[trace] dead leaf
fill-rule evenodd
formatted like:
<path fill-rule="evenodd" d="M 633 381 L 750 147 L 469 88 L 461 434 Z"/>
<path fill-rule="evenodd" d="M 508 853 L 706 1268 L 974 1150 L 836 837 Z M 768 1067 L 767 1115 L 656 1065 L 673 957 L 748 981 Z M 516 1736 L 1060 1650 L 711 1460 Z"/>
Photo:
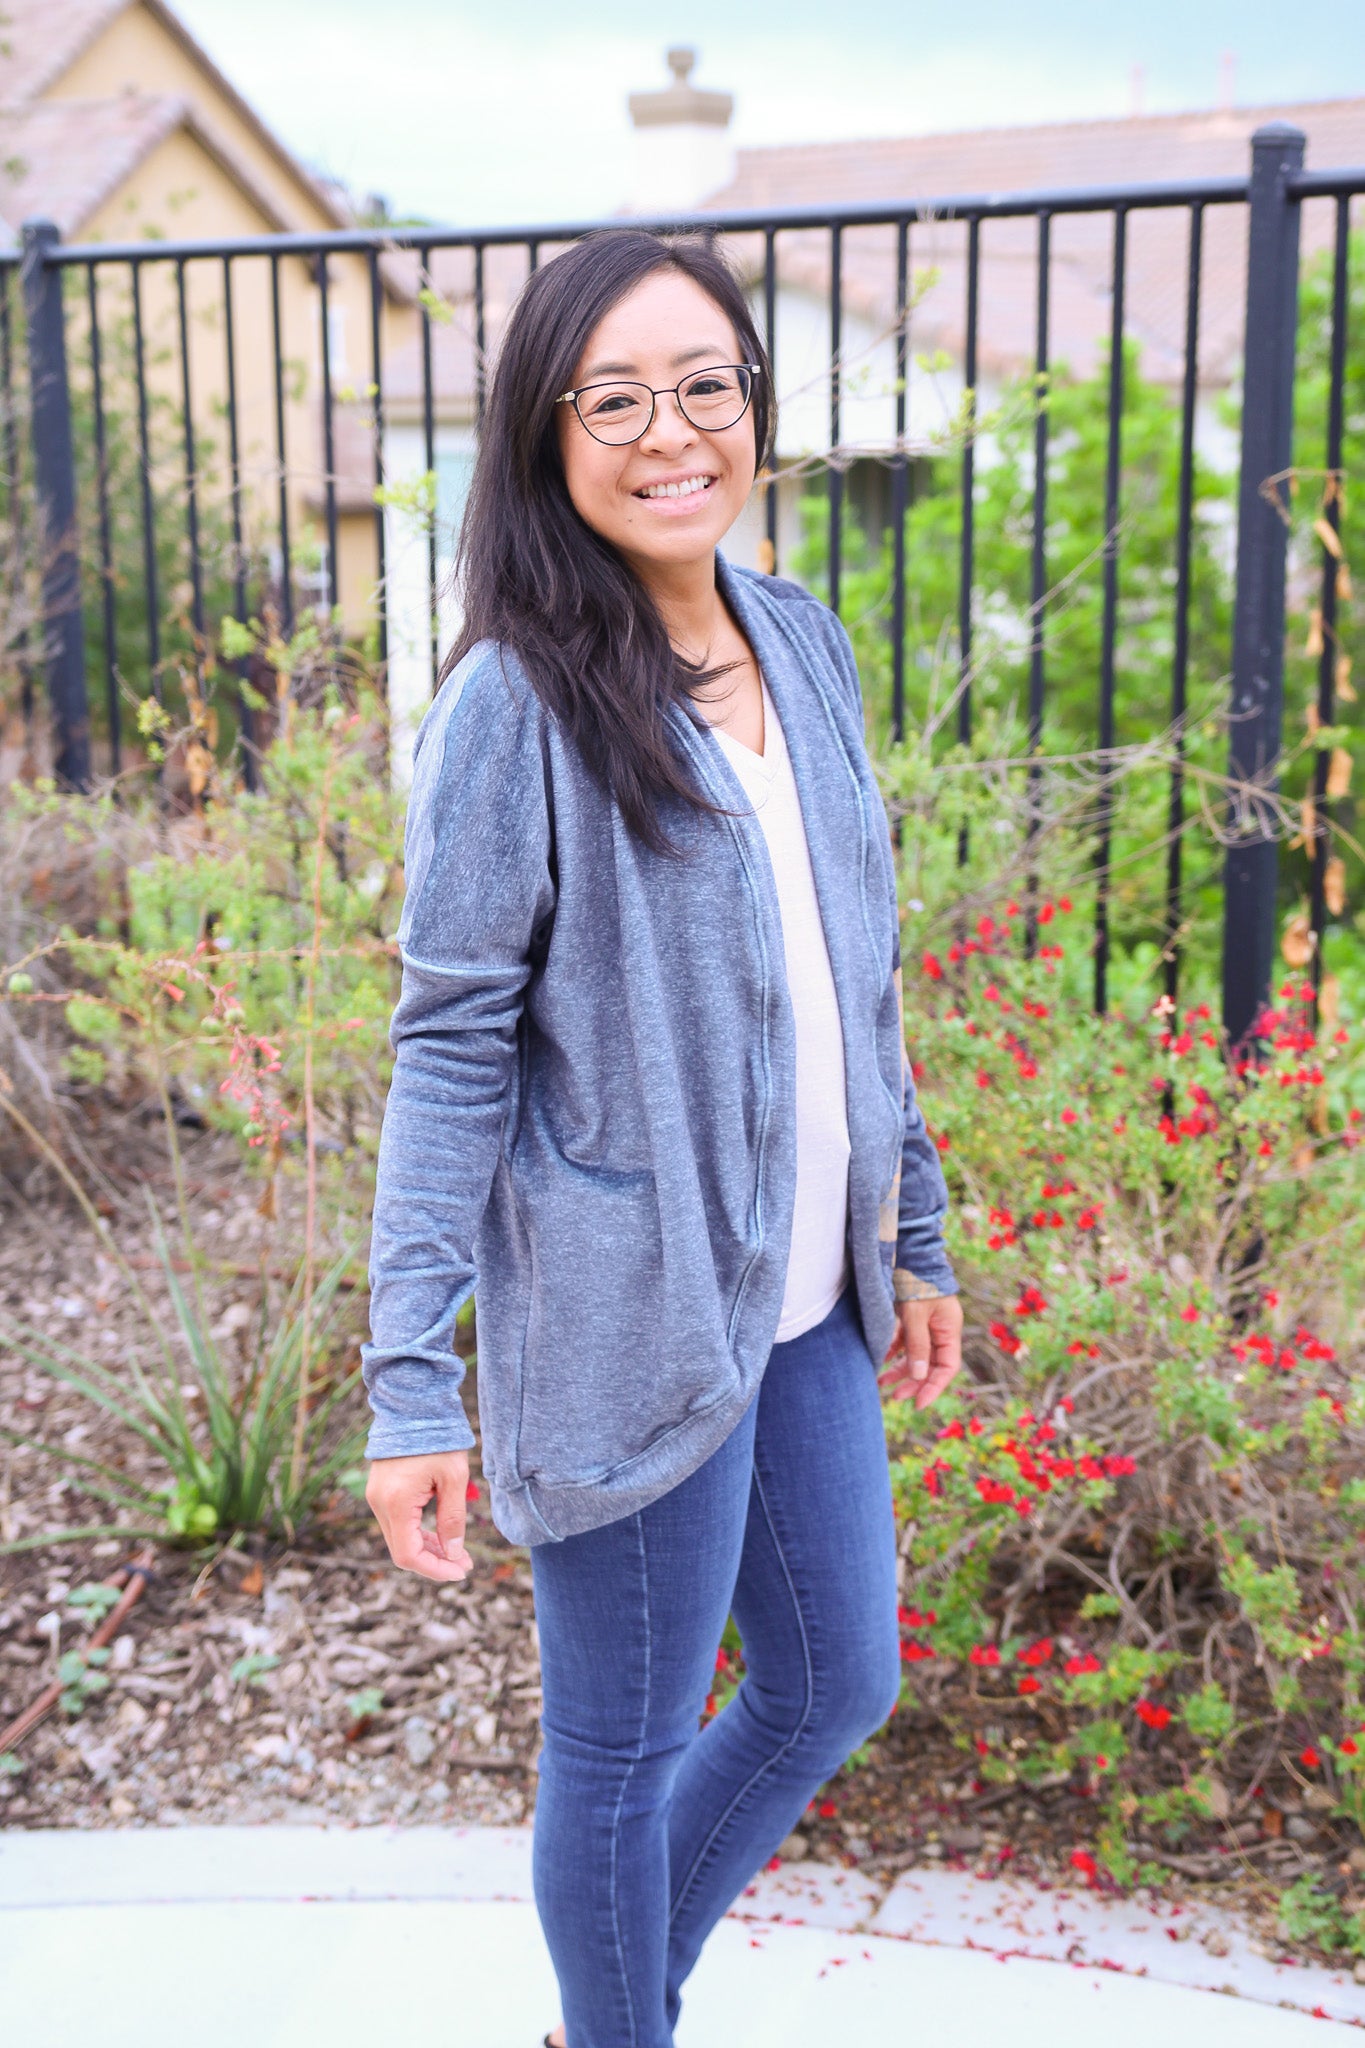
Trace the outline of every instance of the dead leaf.
<path fill-rule="evenodd" d="M 1310 735 L 1315 733 L 1320 729 L 1321 721 L 1316 702 L 1310 701 L 1305 710 L 1304 716 L 1306 729 Z"/>
<path fill-rule="evenodd" d="M 1315 838 L 1317 829 L 1316 804 L 1314 796 L 1308 795 L 1302 800 L 1300 829 L 1304 843 L 1310 847 Z"/>
<path fill-rule="evenodd" d="M 1291 1162 L 1295 1173 L 1302 1177 L 1310 1173 L 1315 1162 L 1316 1150 L 1310 1140 L 1304 1139 L 1296 1147 L 1293 1153 Z"/>
<path fill-rule="evenodd" d="M 197 796 L 202 794 L 208 783 L 213 764 L 213 756 L 205 746 L 196 741 L 187 745 L 185 757 L 187 778 L 191 795 Z"/>
<path fill-rule="evenodd" d="M 1327 861 L 1324 873 L 1324 899 L 1328 910 L 1332 916 L 1341 916 L 1346 906 L 1346 873 L 1344 859 L 1334 855 Z"/>
<path fill-rule="evenodd" d="M 1311 659 L 1319 658 L 1324 651 L 1323 620 L 1322 611 L 1318 606 L 1311 610 L 1309 629 L 1303 652 L 1305 657 Z"/>
<path fill-rule="evenodd" d="M 1279 1809 L 1268 1806 L 1262 1811 L 1261 1822 L 1262 1833 L 1266 1838 L 1279 1839 L 1284 1833 L 1284 1815 Z"/>
<path fill-rule="evenodd" d="M 1315 948 L 1315 939 L 1308 914 L 1300 912 L 1289 919 L 1285 926 L 1281 941 L 1281 953 L 1287 965 L 1293 969 L 1306 968 L 1311 962 Z"/>
<path fill-rule="evenodd" d="M 1339 534 L 1326 517 L 1320 516 L 1314 523 L 1314 531 L 1327 553 L 1340 563 L 1342 559 L 1342 549 Z"/>
<path fill-rule="evenodd" d="M 1332 750 L 1329 763 L 1325 795 L 1332 799 L 1342 798 L 1348 793 L 1352 774 L 1352 756 L 1347 749 L 1338 747 Z"/>
<path fill-rule="evenodd" d="M 1357 693 L 1351 680 L 1352 670 L 1352 657 L 1348 654 L 1342 653 L 1337 656 L 1335 667 L 1334 686 L 1336 695 L 1344 702 L 1351 703 L 1357 701 Z"/>
<path fill-rule="evenodd" d="M 274 1181 L 272 1177 L 265 1182 L 257 1207 L 257 1213 L 266 1220 L 275 1220 L 276 1211 Z"/>
<path fill-rule="evenodd" d="M 1343 561 L 1338 566 L 1336 577 L 1336 596 L 1339 602 L 1345 603 L 1350 602 L 1352 594 L 1351 576 L 1348 565 Z"/>
<path fill-rule="evenodd" d="M 264 1575 L 261 1562 L 257 1559 L 239 1581 L 238 1591 L 249 1596 L 257 1596 L 263 1591 Z"/>
<path fill-rule="evenodd" d="M 1320 1022 L 1327 1028 L 1331 1029 L 1337 1025 L 1339 1018 L 1340 986 L 1338 978 L 1334 975 L 1324 975 L 1318 994 L 1318 1011 Z"/>

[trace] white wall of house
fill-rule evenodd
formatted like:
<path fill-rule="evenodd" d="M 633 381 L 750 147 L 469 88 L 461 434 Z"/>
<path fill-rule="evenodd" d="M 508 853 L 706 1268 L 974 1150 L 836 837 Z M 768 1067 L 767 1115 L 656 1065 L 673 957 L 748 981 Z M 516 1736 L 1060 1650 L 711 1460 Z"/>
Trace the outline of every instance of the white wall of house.
<path fill-rule="evenodd" d="M 425 517 L 400 502 L 385 507 L 391 777 L 397 789 L 411 786 L 413 741 L 432 696 L 428 537 Z M 455 540 L 473 466 L 475 438 L 473 422 L 440 424 L 436 429 L 437 641 L 442 655 L 459 629 L 460 615 L 450 585 Z M 390 490 L 419 486 L 426 472 L 424 437 L 420 423 L 388 425 L 384 443 L 384 473 Z"/>

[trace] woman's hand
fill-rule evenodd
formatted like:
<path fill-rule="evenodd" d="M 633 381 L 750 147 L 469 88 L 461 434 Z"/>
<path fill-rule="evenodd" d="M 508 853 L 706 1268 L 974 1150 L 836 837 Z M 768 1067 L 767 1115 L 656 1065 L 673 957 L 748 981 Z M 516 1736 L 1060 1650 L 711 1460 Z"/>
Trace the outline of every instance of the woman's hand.
<path fill-rule="evenodd" d="M 898 1328 L 886 1355 L 887 1362 L 901 1358 L 905 1365 L 892 1384 L 891 1392 L 900 1399 L 913 1394 L 915 1408 L 926 1409 L 944 1391 L 961 1368 L 963 1315 L 960 1300 L 955 1294 L 929 1299 L 897 1303 Z"/>
<path fill-rule="evenodd" d="M 365 1497 L 380 1526 L 395 1565 L 438 1581 L 461 1581 L 467 1577 L 473 1565 L 464 1543 L 469 1472 L 468 1456 L 463 1451 L 375 1459 L 371 1462 Z M 435 1532 L 423 1527 L 423 1509 L 434 1494 L 436 1502 Z"/>

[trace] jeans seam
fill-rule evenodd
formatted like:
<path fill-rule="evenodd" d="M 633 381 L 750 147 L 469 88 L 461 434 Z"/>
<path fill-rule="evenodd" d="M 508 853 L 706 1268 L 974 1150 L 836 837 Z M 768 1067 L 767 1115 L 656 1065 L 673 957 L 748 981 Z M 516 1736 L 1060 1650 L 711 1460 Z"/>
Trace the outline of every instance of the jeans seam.
<path fill-rule="evenodd" d="M 638 2024 L 619 1916 L 618 1862 L 620 1818 L 631 1779 L 644 1753 L 648 1724 L 652 1672 L 647 1557 L 643 1517 L 637 1514 L 633 1517 L 640 1561 L 645 1626 L 642 1631 L 644 1654 L 644 1679 L 639 1731 L 631 1764 L 623 1774 L 611 1822 L 610 1889 L 614 1943 L 625 2000 L 632 2048 L 638 2043 Z"/>
<path fill-rule="evenodd" d="M 781 1747 L 763 1761 L 736 1791 L 699 1850 L 669 1913 L 670 1927 L 680 1914 L 700 1879 L 713 1850 L 732 1818 L 764 1775 L 783 1760 L 798 1743 L 809 1722 L 814 1700 L 814 1689 L 811 1654 L 805 1621 L 797 1591 L 755 1461 L 753 1480 L 766 1525 L 771 1535 L 784 1579 L 790 1592 L 803 1652 L 805 1683 L 805 1699 L 799 1723 Z"/>

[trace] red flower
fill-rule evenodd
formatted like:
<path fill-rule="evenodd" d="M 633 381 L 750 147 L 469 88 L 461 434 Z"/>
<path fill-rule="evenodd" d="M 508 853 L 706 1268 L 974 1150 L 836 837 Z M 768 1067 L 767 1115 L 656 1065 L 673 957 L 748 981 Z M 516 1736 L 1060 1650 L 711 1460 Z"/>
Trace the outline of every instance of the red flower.
<path fill-rule="evenodd" d="M 1078 1848 L 1071 1851 L 1070 1863 L 1082 1876 L 1088 1885 L 1094 1885 L 1098 1879 L 1098 1867 L 1094 1857 L 1088 1851 Z"/>
<path fill-rule="evenodd" d="M 1017 1690 L 1020 1695 L 1029 1695 L 1037 1693 L 1042 1690 L 1041 1681 L 1031 1676 L 1023 1676 L 1018 1679 Z"/>
<path fill-rule="evenodd" d="M 942 979 L 944 971 L 941 963 L 933 953 L 926 951 L 922 957 L 922 970 L 931 980 L 938 980 Z"/>
<path fill-rule="evenodd" d="M 998 1647 L 992 1644 L 981 1644 L 973 1647 L 969 1654 L 969 1660 L 974 1666 L 993 1667 L 1000 1665 L 1000 1653 Z"/>
<path fill-rule="evenodd" d="M 466 1497 L 467 1501 L 472 1502 L 477 1502 L 480 1498 L 480 1489 L 476 1482 L 470 1481 L 467 1486 Z"/>
<path fill-rule="evenodd" d="M 1067 1660 L 1064 1668 L 1067 1675 L 1072 1676 L 1084 1675 L 1100 1671 L 1103 1668 L 1100 1659 L 1091 1653 L 1078 1656 L 1074 1656 Z"/>
<path fill-rule="evenodd" d="M 1200 1320 L 1200 1311 L 1194 1303 L 1190 1301 L 1180 1310 L 1180 1319 L 1187 1323 L 1194 1323 Z"/>
<path fill-rule="evenodd" d="M 980 1476 L 975 1483 L 981 1499 L 985 1504 L 1012 1504 L 1015 1500 L 1014 1490 L 1008 1485 L 985 1476 Z"/>
<path fill-rule="evenodd" d="M 1048 1662 L 1054 1653 L 1054 1640 L 1045 1636 L 1020 1653 L 1018 1661 L 1023 1664 L 1036 1667 Z"/>
<path fill-rule="evenodd" d="M 1320 1768 L 1322 1760 L 1317 1750 L 1311 1745 L 1307 1745 L 1300 1753 L 1299 1760 L 1306 1769 L 1315 1770 Z"/>
<path fill-rule="evenodd" d="M 902 1660 L 908 1662 L 922 1661 L 935 1658 L 936 1652 L 931 1645 L 914 1641 L 908 1641 L 901 1644 L 900 1655 Z"/>
<path fill-rule="evenodd" d="M 1353 1757 L 1359 1753 L 1359 1747 L 1354 1738 L 1348 1736 L 1343 1739 L 1339 1745 L 1341 1753 Z"/>
<path fill-rule="evenodd" d="M 827 1800 L 820 1803 L 818 1807 L 818 1813 L 821 1818 L 829 1819 L 835 1817 L 837 1810 L 835 1802 Z"/>
<path fill-rule="evenodd" d="M 1135 1711 L 1139 1719 L 1147 1726 L 1157 1730 L 1165 1729 L 1173 1718 L 1170 1708 L 1141 1698 L 1136 1704 Z"/>
<path fill-rule="evenodd" d="M 1109 1454 L 1102 1461 L 1102 1468 L 1106 1476 L 1113 1478 L 1130 1475 L 1136 1472 L 1136 1461 L 1128 1454 Z"/>
<path fill-rule="evenodd" d="M 1009 1355 L 1017 1355 L 1022 1347 L 1022 1341 L 1008 1326 L 1001 1322 L 993 1322 L 989 1327 L 989 1334 L 999 1347 Z"/>
<path fill-rule="evenodd" d="M 936 1611 L 932 1609 L 921 1611 L 916 1608 L 908 1608 L 900 1607 L 898 1611 L 898 1619 L 902 1626 L 913 1628 L 933 1627 L 938 1619 Z"/>

